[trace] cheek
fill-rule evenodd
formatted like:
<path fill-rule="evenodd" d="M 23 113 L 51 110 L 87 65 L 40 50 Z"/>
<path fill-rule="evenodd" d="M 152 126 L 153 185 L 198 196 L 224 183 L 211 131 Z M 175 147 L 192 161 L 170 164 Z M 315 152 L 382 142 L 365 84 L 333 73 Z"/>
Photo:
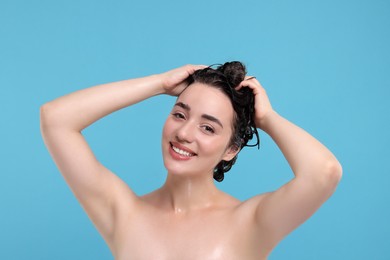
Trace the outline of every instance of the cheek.
<path fill-rule="evenodd" d="M 163 127 L 163 129 L 162 134 L 163 138 L 168 136 L 171 132 L 172 134 L 173 125 L 170 119 L 171 118 L 168 118 L 165 123 Z"/>
<path fill-rule="evenodd" d="M 216 139 L 212 138 L 203 138 L 203 140 L 204 141 L 200 142 L 200 147 L 201 145 L 202 149 L 206 155 L 215 158 L 221 158 L 224 153 L 225 153 L 228 142 L 225 138 L 220 138 Z"/>

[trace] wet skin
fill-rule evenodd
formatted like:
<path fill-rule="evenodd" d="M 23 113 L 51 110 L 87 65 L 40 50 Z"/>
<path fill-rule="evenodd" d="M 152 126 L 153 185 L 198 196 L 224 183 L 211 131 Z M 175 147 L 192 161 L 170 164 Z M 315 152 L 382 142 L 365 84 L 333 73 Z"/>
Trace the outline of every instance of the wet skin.
<path fill-rule="evenodd" d="M 260 233 L 254 220 L 254 214 L 257 204 L 253 200 L 242 202 L 217 189 L 212 178 L 212 170 L 221 159 L 229 160 L 233 158 L 237 151 L 229 146 L 232 132 L 233 109 L 228 98 L 218 89 L 200 84 L 194 84 L 187 89 L 179 97 L 166 121 L 163 132 L 162 145 L 164 164 L 168 171 L 167 180 L 163 187 L 151 193 L 139 198 L 133 208 L 124 208 L 126 213 L 118 215 L 115 242 L 116 259 L 265 259 L 271 249 L 268 245 L 262 245 Z"/>
<path fill-rule="evenodd" d="M 237 88 L 249 87 L 255 96 L 255 124 L 263 131 L 269 135 L 280 149 L 290 166 L 295 177 L 275 191 L 258 195 L 246 201 L 241 202 L 216 188 L 212 175 L 213 168 L 219 161 L 232 159 L 238 151 L 229 144 L 233 114 L 229 99 L 217 89 L 197 83 L 193 84 L 183 92 L 188 76 L 204 66 L 188 65 L 161 74 L 104 84 L 74 92 L 44 104 L 40 111 L 42 136 L 55 163 L 74 194 L 110 248 L 116 259 L 265 259 L 276 245 L 288 234 L 309 218 L 334 192 L 342 176 L 342 168 L 337 159 L 325 146 L 301 128 L 288 121 L 273 110 L 265 90 L 255 78 L 249 76 Z M 167 177 L 165 184 L 154 192 L 140 197 L 135 194 L 125 182 L 98 161 L 82 134 L 82 130 L 106 115 L 160 94 L 178 95 L 182 91 L 164 125 L 162 140 L 162 151 Z M 234 172 L 243 176 L 248 174 L 244 172 Z M 254 163 L 253 170 L 259 166 Z"/>

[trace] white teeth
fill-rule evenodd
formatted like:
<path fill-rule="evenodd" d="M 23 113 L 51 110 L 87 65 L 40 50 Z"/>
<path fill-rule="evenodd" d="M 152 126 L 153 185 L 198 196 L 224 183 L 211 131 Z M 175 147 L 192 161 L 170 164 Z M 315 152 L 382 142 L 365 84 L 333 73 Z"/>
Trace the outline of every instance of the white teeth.
<path fill-rule="evenodd" d="M 172 146 L 172 148 L 176 153 L 189 157 L 193 156 L 192 155 L 192 154 L 186 151 L 180 149 L 174 146 Z"/>

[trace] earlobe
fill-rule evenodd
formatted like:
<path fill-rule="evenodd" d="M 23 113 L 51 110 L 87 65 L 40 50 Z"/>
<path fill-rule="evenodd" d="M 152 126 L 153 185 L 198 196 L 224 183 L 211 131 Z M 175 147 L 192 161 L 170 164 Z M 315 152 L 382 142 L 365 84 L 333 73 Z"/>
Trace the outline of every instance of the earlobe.
<path fill-rule="evenodd" d="M 232 160 L 239 152 L 240 150 L 239 146 L 235 145 L 233 145 L 229 147 L 225 153 L 225 155 L 223 159 L 223 160 L 228 161 Z"/>

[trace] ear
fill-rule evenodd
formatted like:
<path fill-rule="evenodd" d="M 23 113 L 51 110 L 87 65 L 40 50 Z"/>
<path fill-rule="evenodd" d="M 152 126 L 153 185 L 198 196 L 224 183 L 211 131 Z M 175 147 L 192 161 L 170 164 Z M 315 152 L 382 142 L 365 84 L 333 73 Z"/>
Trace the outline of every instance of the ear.
<path fill-rule="evenodd" d="M 233 159 L 239 152 L 240 151 L 240 147 L 238 145 L 234 144 L 227 148 L 227 150 L 225 152 L 224 156 L 223 156 L 222 160 L 229 161 Z"/>

